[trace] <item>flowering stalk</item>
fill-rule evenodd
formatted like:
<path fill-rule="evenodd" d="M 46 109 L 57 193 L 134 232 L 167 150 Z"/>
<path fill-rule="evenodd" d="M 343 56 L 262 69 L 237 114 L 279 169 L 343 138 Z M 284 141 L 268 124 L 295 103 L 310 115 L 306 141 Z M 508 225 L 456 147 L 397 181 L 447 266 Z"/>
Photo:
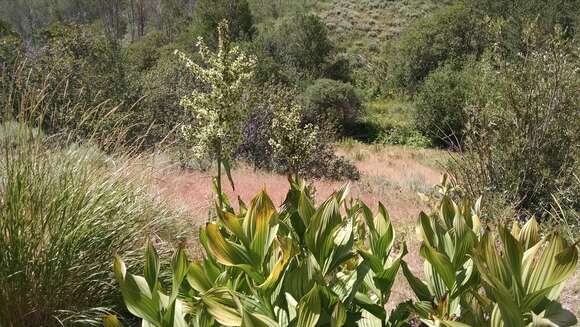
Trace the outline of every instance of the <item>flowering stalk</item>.
<path fill-rule="evenodd" d="M 248 56 L 237 47 L 231 45 L 228 35 L 228 23 L 224 20 L 218 26 L 218 47 L 215 53 L 211 51 L 202 38 L 198 38 L 197 46 L 204 65 L 200 65 L 194 62 L 185 54 L 177 50 L 175 52 L 194 76 L 202 83 L 203 87 L 192 90 L 191 94 L 182 98 L 180 102 L 181 106 L 193 114 L 195 118 L 195 125 L 183 125 L 182 130 L 183 137 L 191 146 L 194 157 L 199 159 L 208 157 L 217 162 L 217 170 L 216 184 L 218 191 L 218 202 L 222 208 L 221 170 L 223 165 L 233 187 L 233 183 L 229 169 L 233 154 L 240 144 L 242 131 L 247 114 L 247 108 L 243 100 L 247 84 L 253 77 L 256 64 L 256 59 L 252 56 Z"/>

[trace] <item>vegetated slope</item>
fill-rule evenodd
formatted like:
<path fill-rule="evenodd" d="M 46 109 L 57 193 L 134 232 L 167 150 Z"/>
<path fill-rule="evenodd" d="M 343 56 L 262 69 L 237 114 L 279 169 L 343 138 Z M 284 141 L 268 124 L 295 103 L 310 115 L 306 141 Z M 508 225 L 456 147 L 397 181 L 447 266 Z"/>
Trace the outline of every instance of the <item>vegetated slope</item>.
<path fill-rule="evenodd" d="M 351 51 L 355 50 L 370 51 L 378 50 L 383 42 L 398 36 L 411 22 L 430 13 L 433 9 L 450 3 L 450 0 L 396 0 L 392 1 L 382 0 L 331 0 L 319 2 L 314 6 L 316 11 L 325 21 L 333 38 L 340 44 Z"/>

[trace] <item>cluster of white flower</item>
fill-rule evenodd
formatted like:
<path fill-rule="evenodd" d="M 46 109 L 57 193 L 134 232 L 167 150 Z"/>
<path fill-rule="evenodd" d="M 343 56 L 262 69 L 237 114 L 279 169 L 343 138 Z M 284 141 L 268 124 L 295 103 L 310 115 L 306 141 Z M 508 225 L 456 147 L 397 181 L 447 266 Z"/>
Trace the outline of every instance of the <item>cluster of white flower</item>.
<path fill-rule="evenodd" d="M 201 58 L 205 65 L 201 66 L 194 62 L 185 54 L 176 50 L 176 53 L 195 77 L 205 85 L 205 89 L 194 89 L 191 94 L 181 99 L 181 105 L 187 110 L 193 113 L 195 120 L 195 124 L 182 126 L 183 137 L 191 144 L 194 156 L 199 159 L 208 157 L 221 160 L 228 160 L 239 145 L 247 111 L 246 105 L 242 100 L 247 83 L 253 76 L 256 64 L 256 59 L 243 53 L 237 46 L 232 46 L 229 39 L 227 22 L 221 22 L 218 28 L 218 51 L 213 53 L 200 37 L 197 44 Z"/>
<path fill-rule="evenodd" d="M 305 161 L 304 158 L 309 158 L 315 149 L 319 133 L 318 127 L 311 124 L 301 125 L 301 108 L 295 104 L 288 107 L 279 107 L 275 110 L 271 125 L 272 131 L 271 137 L 268 142 L 272 149 L 274 156 L 284 163 L 291 173 L 299 173 L 301 168 L 301 164 Z"/>

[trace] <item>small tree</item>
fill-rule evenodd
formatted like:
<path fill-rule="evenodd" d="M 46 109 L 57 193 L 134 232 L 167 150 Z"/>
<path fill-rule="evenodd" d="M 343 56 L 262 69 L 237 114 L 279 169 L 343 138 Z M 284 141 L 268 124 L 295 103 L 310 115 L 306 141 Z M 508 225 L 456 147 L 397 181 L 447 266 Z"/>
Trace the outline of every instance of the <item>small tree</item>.
<path fill-rule="evenodd" d="M 291 176 L 301 173 L 303 167 L 315 150 L 318 142 L 319 134 L 318 127 L 311 124 L 302 124 L 301 108 L 296 104 L 292 104 L 288 106 L 280 106 L 274 111 L 271 125 L 272 131 L 272 135 L 268 142 L 272 149 L 273 154 L 276 159 L 281 162 Z"/>
<path fill-rule="evenodd" d="M 221 170 L 223 165 L 233 186 L 229 170 L 231 160 L 240 143 L 242 130 L 247 111 L 246 106 L 242 100 L 246 85 L 253 77 L 256 61 L 252 56 L 248 56 L 236 46 L 232 46 L 229 38 L 227 21 L 222 21 L 218 27 L 218 47 L 216 52 L 212 52 L 200 36 L 197 43 L 200 56 L 205 65 L 203 66 L 193 62 L 186 54 L 176 50 L 176 53 L 195 77 L 204 84 L 204 88 L 193 90 L 190 95 L 182 98 L 180 103 L 185 109 L 193 114 L 195 121 L 194 125 L 188 124 L 184 125 L 182 130 L 185 140 L 192 145 L 193 155 L 200 159 L 206 157 L 217 162 L 217 174 L 216 183 L 220 208 L 222 204 Z"/>

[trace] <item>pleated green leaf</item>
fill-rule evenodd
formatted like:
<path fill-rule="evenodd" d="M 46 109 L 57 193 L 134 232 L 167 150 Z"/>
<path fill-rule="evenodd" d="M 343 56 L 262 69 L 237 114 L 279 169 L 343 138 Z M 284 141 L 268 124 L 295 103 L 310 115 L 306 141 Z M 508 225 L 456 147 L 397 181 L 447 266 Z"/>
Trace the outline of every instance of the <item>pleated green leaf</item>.
<path fill-rule="evenodd" d="M 452 289 L 455 283 L 455 273 L 451 262 L 447 256 L 435 250 L 435 249 L 424 243 L 420 247 L 420 255 L 424 258 L 433 266 L 434 270 L 442 279 L 448 289 Z"/>
<path fill-rule="evenodd" d="M 319 290 L 317 285 L 315 284 L 313 288 L 303 297 L 300 300 L 298 304 L 297 315 L 297 326 L 306 327 L 316 327 L 321 314 L 321 299 Z"/>

